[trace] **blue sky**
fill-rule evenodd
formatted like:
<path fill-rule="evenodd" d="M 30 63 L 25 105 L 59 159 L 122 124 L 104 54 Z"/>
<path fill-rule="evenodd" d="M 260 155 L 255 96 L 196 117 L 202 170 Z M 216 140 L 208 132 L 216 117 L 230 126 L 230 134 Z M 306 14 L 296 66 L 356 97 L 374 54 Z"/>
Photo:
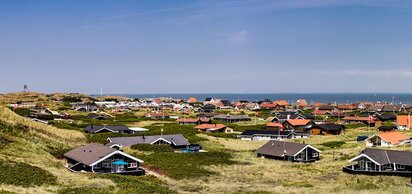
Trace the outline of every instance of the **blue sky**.
<path fill-rule="evenodd" d="M 208 93 L 255 92 L 276 93 L 291 92 L 295 93 L 312 92 L 389 92 L 412 93 L 410 81 L 412 77 L 412 2 L 405 0 L 278 0 L 187 1 L 99 0 L 36 0 L 0 0 L 0 64 L 2 71 L 0 78 L 0 93 L 21 91 L 24 84 L 28 84 L 30 89 L 42 92 L 68 92 L 99 93 L 102 86 L 105 93 Z"/>

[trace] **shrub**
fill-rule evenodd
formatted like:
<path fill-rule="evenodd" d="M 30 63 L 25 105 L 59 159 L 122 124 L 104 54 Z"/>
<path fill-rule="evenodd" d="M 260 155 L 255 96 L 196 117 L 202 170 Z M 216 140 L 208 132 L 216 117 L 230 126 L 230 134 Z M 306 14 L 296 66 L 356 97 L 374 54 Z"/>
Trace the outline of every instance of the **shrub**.
<path fill-rule="evenodd" d="M 0 183 L 3 184 L 13 185 L 20 186 L 28 187 L 35 186 L 39 186 L 45 184 L 53 185 L 57 183 L 57 179 L 54 175 L 49 172 L 37 167 L 30 165 L 26 163 L 15 162 L 6 160 L 0 160 Z"/>
<path fill-rule="evenodd" d="M 232 155 L 228 153 L 224 152 L 210 151 L 212 152 L 198 153 L 179 153 L 161 152 L 157 152 L 147 155 L 141 155 L 137 157 L 145 161 L 145 163 L 149 165 L 149 167 L 159 168 L 167 173 L 166 174 L 175 179 L 180 179 L 200 177 L 213 175 L 214 173 L 204 168 L 205 166 L 216 165 L 229 165 L 237 163 L 231 160 L 232 159 Z"/>
<path fill-rule="evenodd" d="M 8 144 L 13 142 L 13 140 L 10 140 L 12 139 L 0 133 L 0 149 L 4 147 Z"/>
<path fill-rule="evenodd" d="M 15 113 L 21 116 L 26 117 L 30 115 L 31 113 L 30 109 L 24 108 L 18 108 L 14 109 L 11 107 L 10 106 L 10 110 L 14 111 Z"/>
<path fill-rule="evenodd" d="M 242 132 L 246 130 L 259 130 L 266 129 L 266 125 L 246 125 L 246 126 L 234 124 L 230 124 L 227 126 L 231 128 L 235 131 L 238 131 Z"/>
<path fill-rule="evenodd" d="M 14 136 L 18 136 L 29 131 L 29 129 L 28 127 L 24 125 L 19 123 L 14 125 L 1 121 L 0 122 L 0 130 L 1 130 L 5 133 Z"/>
<path fill-rule="evenodd" d="M 169 189 L 166 184 L 161 181 L 154 176 L 150 175 L 136 177 L 132 176 L 116 175 L 113 174 L 109 175 L 97 175 L 96 178 L 100 178 L 109 179 L 116 183 L 116 189 L 110 187 L 108 188 L 95 188 L 91 187 L 69 188 L 59 191 L 59 194 L 75 194 L 79 193 L 90 194 L 95 194 L 118 193 L 123 194 L 130 193 L 137 194 L 160 193 L 167 193 L 174 194 L 178 193 Z"/>
<path fill-rule="evenodd" d="M 114 189 L 101 188 L 91 187 L 77 187 L 75 188 L 67 188 L 59 191 L 58 193 L 61 194 L 107 194 L 111 193 L 109 191 Z"/>
<path fill-rule="evenodd" d="M 70 102 L 68 103 L 73 102 L 82 102 L 82 100 L 80 98 L 71 96 L 64 96 L 62 100 L 64 102 Z"/>
<path fill-rule="evenodd" d="M 343 141 L 331 141 L 327 142 L 320 144 L 326 147 L 333 148 L 338 148 L 345 144 L 345 142 Z"/>
<path fill-rule="evenodd" d="M 136 145 L 132 145 L 131 148 L 137 150 L 145 151 L 162 152 L 174 152 L 174 149 L 169 145 L 162 145 L 144 144 L 134 144 Z"/>
<path fill-rule="evenodd" d="M 104 144 L 108 143 L 107 138 L 112 137 L 121 137 L 132 136 L 130 135 L 119 133 L 107 132 L 109 133 L 104 133 L 90 134 L 86 134 L 86 138 L 88 143 L 97 143 Z"/>
<path fill-rule="evenodd" d="M 63 154 L 71 150 L 72 148 L 60 145 L 61 146 L 49 146 L 51 145 L 47 146 L 47 150 L 46 151 L 48 152 L 56 158 L 58 159 L 62 159 L 64 158 Z"/>

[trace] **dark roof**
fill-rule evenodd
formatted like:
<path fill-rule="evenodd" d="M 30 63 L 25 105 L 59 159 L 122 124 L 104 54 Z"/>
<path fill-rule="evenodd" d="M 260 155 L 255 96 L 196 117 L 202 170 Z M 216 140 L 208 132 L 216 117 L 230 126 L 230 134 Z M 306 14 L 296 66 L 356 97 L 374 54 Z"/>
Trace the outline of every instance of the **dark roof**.
<path fill-rule="evenodd" d="M 326 131 L 338 131 L 346 128 L 344 127 L 346 126 L 337 124 L 329 123 L 327 124 L 320 124 L 313 126 L 316 127 L 317 127 Z"/>
<path fill-rule="evenodd" d="M 381 111 L 384 112 L 395 112 L 399 111 L 400 107 L 399 107 L 395 105 L 384 105 Z"/>
<path fill-rule="evenodd" d="M 104 157 L 112 153 L 117 151 L 117 149 L 111 148 L 107 146 L 99 144 L 92 143 L 86 145 L 80 146 L 64 154 L 65 157 L 76 161 L 86 165 L 90 165 Z"/>
<path fill-rule="evenodd" d="M 382 165 L 387 164 L 391 164 L 393 163 L 407 165 L 412 165 L 412 152 L 406 151 L 389 150 L 379 149 L 366 148 L 366 149 L 362 151 L 362 153 L 373 159 L 375 161 Z"/>
<path fill-rule="evenodd" d="M 209 97 L 204 100 L 205 101 L 211 101 L 212 99 L 213 98 Z"/>
<path fill-rule="evenodd" d="M 211 104 L 207 104 L 203 106 L 203 109 L 216 109 L 216 106 Z"/>
<path fill-rule="evenodd" d="M 397 129 L 397 126 L 382 126 L 378 127 L 378 129 L 384 131 Z"/>
<path fill-rule="evenodd" d="M 284 156 L 293 156 L 298 153 L 307 146 L 310 146 L 306 144 L 304 144 L 287 142 L 271 140 L 256 151 L 256 153 L 261 154 L 280 157 Z"/>
<path fill-rule="evenodd" d="M 124 131 L 130 130 L 127 126 L 121 125 L 110 125 L 102 126 L 90 125 L 84 129 L 84 131 L 89 132 L 91 133 L 96 132 L 102 129 L 105 129 L 110 130 L 115 132 Z"/>
<path fill-rule="evenodd" d="M 382 120 L 395 120 L 396 119 L 396 115 L 392 114 L 381 114 L 383 115 L 378 115 L 377 117 Z"/>
<path fill-rule="evenodd" d="M 246 130 L 240 135 L 244 136 L 257 135 L 276 135 L 287 136 L 292 133 L 291 131 L 287 131 L 271 130 Z"/>
<path fill-rule="evenodd" d="M 231 102 L 228 100 L 221 100 L 221 103 L 225 106 L 231 106 Z"/>
<path fill-rule="evenodd" d="M 167 141 L 171 142 L 176 146 L 185 146 L 190 144 L 186 138 L 181 134 L 173 134 L 171 135 L 164 135 L 144 136 L 123 137 L 112 137 L 108 138 L 110 142 L 119 144 L 127 147 L 136 144 L 150 144 L 156 141 L 161 138 L 165 139 Z"/>

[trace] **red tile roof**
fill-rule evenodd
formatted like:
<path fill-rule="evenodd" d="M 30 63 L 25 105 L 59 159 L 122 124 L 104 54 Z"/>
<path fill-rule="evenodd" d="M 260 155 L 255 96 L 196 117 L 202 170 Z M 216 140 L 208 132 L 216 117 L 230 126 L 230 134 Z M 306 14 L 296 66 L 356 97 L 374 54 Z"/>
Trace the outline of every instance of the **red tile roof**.
<path fill-rule="evenodd" d="M 282 124 L 281 123 L 277 123 L 271 122 L 267 124 L 266 127 L 280 127 L 278 128 L 282 127 Z"/>
<path fill-rule="evenodd" d="M 307 119 L 290 119 L 292 120 L 287 120 L 287 122 L 291 124 L 293 126 L 301 126 L 306 125 L 311 121 Z"/>
<path fill-rule="evenodd" d="M 398 144 L 403 141 L 407 139 L 408 139 L 408 137 L 402 133 L 401 133 L 397 131 L 390 131 L 388 132 L 379 132 L 378 135 L 381 138 L 393 144 Z"/>
<path fill-rule="evenodd" d="M 397 125 L 405 126 L 412 125 L 412 116 L 404 115 L 398 115 L 397 118 Z"/>
<path fill-rule="evenodd" d="M 202 130 L 212 129 L 216 129 L 217 130 L 226 128 L 226 126 L 222 124 L 202 124 L 200 125 L 199 125 L 195 127 L 194 128 Z"/>

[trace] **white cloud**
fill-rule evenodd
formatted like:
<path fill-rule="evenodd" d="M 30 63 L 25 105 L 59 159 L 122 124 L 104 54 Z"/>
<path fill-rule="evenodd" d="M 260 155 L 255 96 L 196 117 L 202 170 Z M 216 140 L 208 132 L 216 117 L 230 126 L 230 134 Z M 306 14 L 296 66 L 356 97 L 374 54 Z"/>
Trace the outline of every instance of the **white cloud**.
<path fill-rule="evenodd" d="M 248 34 L 246 30 L 242 30 L 238 32 L 234 35 L 228 39 L 228 44 L 233 45 L 244 45 L 249 43 L 250 41 L 249 36 L 248 38 Z"/>

